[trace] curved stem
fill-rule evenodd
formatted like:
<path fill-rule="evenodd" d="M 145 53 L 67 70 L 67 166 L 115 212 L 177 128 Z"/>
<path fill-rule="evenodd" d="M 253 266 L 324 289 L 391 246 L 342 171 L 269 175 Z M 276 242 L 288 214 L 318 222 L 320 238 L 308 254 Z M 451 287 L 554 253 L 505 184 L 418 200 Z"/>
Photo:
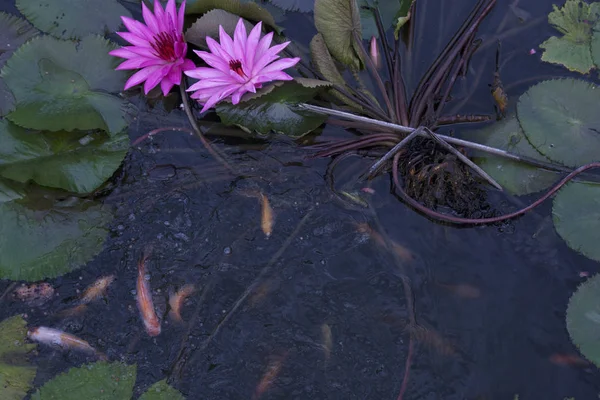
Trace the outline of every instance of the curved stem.
<path fill-rule="evenodd" d="M 187 95 L 185 81 L 183 78 L 180 85 L 180 92 L 185 112 L 192 127 L 194 131 L 210 154 L 228 170 L 236 175 L 236 171 L 231 166 L 217 151 L 206 139 L 202 133 L 191 110 Z"/>

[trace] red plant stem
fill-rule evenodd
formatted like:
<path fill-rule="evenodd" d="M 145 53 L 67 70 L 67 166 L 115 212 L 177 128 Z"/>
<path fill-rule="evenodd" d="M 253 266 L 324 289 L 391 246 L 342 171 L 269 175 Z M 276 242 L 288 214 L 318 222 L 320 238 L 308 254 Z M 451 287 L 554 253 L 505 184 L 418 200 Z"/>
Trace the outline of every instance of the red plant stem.
<path fill-rule="evenodd" d="M 412 331 L 410 334 L 409 341 L 407 357 L 405 363 L 405 367 L 403 379 L 401 388 L 397 398 L 397 400 L 402 400 L 407 388 L 412 360 L 414 348 L 414 341 Z"/>
<path fill-rule="evenodd" d="M 553 195 L 562 187 L 571 180 L 578 175 L 589 169 L 600 167 L 600 162 L 589 163 L 578 168 L 570 173 L 560 181 L 545 194 L 531 204 L 516 211 L 501 216 L 495 217 L 477 219 L 457 217 L 440 213 L 434 210 L 428 208 L 409 196 L 402 188 L 399 181 L 398 167 L 399 155 L 395 155 L 393 162 L 392 172 L 395 188 L 402 199 L 411 206 L 429 217 L 435 220 L 447 222 L 455 224 L 484 224 L 500 222 L 511 219 L 524 214 L 536 207 Z"/>
<path fill-rule="evenodd" d="M 464 123 L 473 123 L 486 122 L 491 120 L 493 118 L 489 115 L 455 115 L 453 116 L 443 116 L 439 118 L 436 122 L 436 126 Z"/>
<path fill-rule="evenodd" d="M 409 125 L 408 104 L 406 97 L 406 90 L 403 77 L 400 71 L 400 65 L 401 63 L 399 45 L 399 39 L 396 43 L 394 62 L 393 79 L 393 84 L 395 99 L 394 99 L 398 116 L 402 125 L 407 126 Z"/>

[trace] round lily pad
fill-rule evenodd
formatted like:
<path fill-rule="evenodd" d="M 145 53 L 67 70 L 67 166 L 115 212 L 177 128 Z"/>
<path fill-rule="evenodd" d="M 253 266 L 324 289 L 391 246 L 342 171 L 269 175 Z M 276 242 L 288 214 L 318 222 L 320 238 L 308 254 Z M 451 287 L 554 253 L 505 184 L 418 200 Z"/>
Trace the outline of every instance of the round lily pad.
<path fill-rule="evenodd" d="M 566 322 L 568 331 L 572 341 L 579 349 L 583 355 L 597 366 L 600 367 L 600 283 L 600 275 L 595 275 L 580 286 L 570 299 L 566 315 Z"/>
<path fill-rule="evenodd" d="M 129 148 L 129 137 L 122 132 L 111 137 L 102 132 L 84 133 L 79 131 L 69 132 L 62 131 L 49 133 L 28 131 L 5 120 L 0 120 L 0 176 L 20 182 L 33 181 L 41 185 L 81 193 L 91 193 L 109 179 L 121 164 Z"/>
<path fill-rule="evenodd" d="M 515 195 L 524 195 L 537 192 L 550 186 L 560 177 L 557 173 L 532 166 L 528 164 L 482 153 L 475 158 L 475 162 L 496 180 L 507 191 Z M 512 115 L 503 120 L 470 134 L 469 138 L 479 143 L 511 152 L 517 155 L 528 157 L 541 161 L 549 162 L 549 160 L 533 148 L 524 135 L 516 117 Z"/>
<path fill-rule="evenodd" d="M 106 32 L 115 32 L 121 24 L 121 16 L 131 17 L 131 13 L 116 0 L 16 0 L 16 5 L 20 12 L 40 30 L 62 39 L 79 38 L 94 33 L 104 34 Z"/>
<path fill-rule="evenodd" d="M 5 63 L 19 46 L 37 34 L 37 30 L 24 20 L 8 14 L 0 12 L 0 70 Z M 0 77 L 0 116 L 5 115 L 14 109 L 15 99 L 11 92 Z"/>
<path fill-rule="evenodd" d="M 358 45 L 354 36 L 355 33 L 362 37 L 362 30 L 359 10 L 355 0 L 315 0 L 314 13 L 315 26 L 322 35 L 332 56 L 340 62 L 355 69 L 361 68 L 363 64 L 362 59 Z"/>
<path fill-rule="evenodd" d="M 206 38 L 207 36 L 215 39 L 219 39 L 219 28 L 221 25 L 226 33 L 233 37 L 236 26 L 240 18 L 239 16 L 223 10 L 221 9 L 216 9 L 209 11 L 201 17 L 197 19 L 195 23 L 190 26 L 185 34 L 186 40 L 195 45 L 202 48 L 207 49 Z M 250 32 L 254 26 L 253 24 L 243 19 L 243 22 L 247 32 Z"/>
<path fill-rule="evenodd" d="M 559 235 L 565 240 L 569 247 L 596 261 L 600 261 L 600 208 L 600 184 L 576 182 L 571 182 L 562 188 L 554 198 L 552 211 L 554 224 Z"/>
<path fill-rule="evenodd" d="M 25 341 L 27 333 L 26 321 L 19 315 L 0 321 L 0 359 L 0 398 L 3 400 L 20 400 L 24 398 L 31 387 L 36 374 L 36 366 L 29 363 L 27 354 L 36 348 L 36 344 L 32 344 Z"/>
<path fill-rule="evenodd" d="M 93 364 L 86 365 L 76 368 L 72 368 L 66 372 L 55 377 L 44 385 L 32 395 L 31 400 L 79 400 L 83 399 L 106 400 L 131 400 L 136 377 L 136 366 L 119 363 L 98 362 Z"/>
<path fill-rule="evenodd" d="M 12 92 L 16 101 L 16 110 L 7 115 L 11 121 L 26 128 L 55 131 L 81 129 L 102 129 L 112 134 L 120 132 L 127 126 L 124 117 L 124 100 L 109 93 L 122 91 L 127 75 L 122 71 L 116 71 L 119 61 L 116 57 L 112 57 L 107 53 L 117 47 L 100 36 L 89 36 L 77 43 L 64 41 L 47 36 L 38 36 L 20 47 L 11 57 L 1 71 L 0 76 Z"/>
<path fill-rule="evenodd" d="M 95 202 L 74 199 L 54 204 L 44 205 L 42 200 L 28 199 L 31 201 L 18 200 L 0 203 L 0 279 L 36 281 L 59 276 L 80 267 L 101 251 L 108 232 L 107 224 L 112 220 L 112 214 L 109 208 Z"/>
<path fill-rule="evenodd" d="M 517 108 L 519 121 L 524 132 L 530 143 L 541 153 L 553 161 L 572 167 L 577 167 L 584 164 L 600 160 L 600 113 L 597 108 L 600 103 L 600 88 L 586 81 L 574 79 L 556 79 L 544 81 L 532 87 L 520 97 Z"/>
<path fill-rule="evenodd" d="M 309 88 L 295 82 L 287 82 L 283 84 L 276 82 L 277 87 L 263 95 L 255 96 L 250 95 L 250 100 L 243 100 L 235 105 L 226 102 L 222 102 L 216 106 L 216 110 L 223 123 L 229 125 L 239 125 L 262 134 L 268 134 L 272 131 L 293 137 L 299 137 L 317 128 L 326 120 L 326 116 L 315 114 L 299 108 L 297 104 L 311 100 L 318 92 L 319 88 Z"/>
<path fill-rule="evenodd" d="M 592 59 L 596 67 L 596 68 L 600 68 L 600 23 L 596 23 L 595 28 L 594 26 L 591 42 L 591 51 Z"/>

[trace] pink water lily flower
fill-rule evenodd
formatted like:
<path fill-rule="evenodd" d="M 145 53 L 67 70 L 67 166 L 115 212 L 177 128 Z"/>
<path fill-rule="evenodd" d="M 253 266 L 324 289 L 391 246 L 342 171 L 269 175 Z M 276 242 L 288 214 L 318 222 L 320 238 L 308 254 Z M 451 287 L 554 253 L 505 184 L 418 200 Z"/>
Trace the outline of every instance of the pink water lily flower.
<path fill-rule="evenodd" d="M 278 54 L 290 43 L 287 42 L 270 47 L 273 35 L 272 31 L 260 39 L 262 22 L 257 23 L 248 36 L 242 19 L 240 17 L 235 30 L 233 40 L 220 25 L 219 29 L 220 44 L 210 37 L 205 38 L 210 52 L 200 51 L 194 52 L 210 66 L 184 71 L 187 76 L 200 79 L 187 90 L 194 92 L 191 97 L 204 104 L 202 113 L 230 95 L 233 104 L 238 104 L 242 95 L 248 92 L 256 93 L 256 89 L 261 88 L 263 83 L 278 80 L 290 80 L 294 78 L 282 71 L 297 64 L 301 58 L 279 58 Z"/>
<path fill-rule="evenodd" d="M 127 17 L 122 17 L 122 21 L 129 32 L 116 32 L 124 39 L 134 46 L 126 46 L 110 52 L 110 55 L 128 59 L 117 67 L 117 70 L 141 69 L 128 79 L 125 85 L 126 90 L 145 81 L 144 89 L 145 95 L 160 83 L 163 94 L 167 95 L 173 86 L 181 84 L 182 72 L 195 68 L 195 64 L 190 60 L 185 58 L 187 51 L 187 44 L 183 36 L 183 29 L 185 6 L 185 0 L 181 5 L 178 13 L 175 0 L 169 0 L 164 10 L 159 1 L 155 0 L 153 14 L 142 1 L 142 12 L 145 24 Z"/>

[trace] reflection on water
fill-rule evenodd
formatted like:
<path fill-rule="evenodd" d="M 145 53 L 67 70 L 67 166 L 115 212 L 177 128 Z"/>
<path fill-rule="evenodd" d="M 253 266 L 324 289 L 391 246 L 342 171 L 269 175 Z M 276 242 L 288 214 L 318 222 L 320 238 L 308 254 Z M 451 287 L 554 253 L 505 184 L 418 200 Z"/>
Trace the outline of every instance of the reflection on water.
<path fill-rule="evenodd" d="M 370 163 L 353 157 L 340 165 L 335 187 L 358 194 L 368 207 L 346 205 L 333 198 L 323 178 L 328 160 L 308 160 L 293 142 L 284 138 L 251 141 L 231 137 L 232 129 L 215 126 L 210 130 L 228 143 L 219 147 L 242 173 L 236 177 L 220 167 L 193 137 L 172 130 L 147 139 L 132 148 L 116 187 L 105 200 L 118 209 L 105 250 L 85 268 L 49 282 L 56 293 L 43 301 L 32 302 L 10 295 L 3 296 L 0 319 L 23 312 L 32 325 L 52 326 L 83 338 L 112 359 L 138 364 L 137 396 L 150 384 L 165 378 L 190 399 L 395 399 L 400 391 L 411 331 L 416 340 L 405 399 L 513 399 L 518 392 L 521 399 L 594 399 L 600 389 L 597 370 L 587 364 L 570 363 L 556 354 L 578 354 L 569 341 L 564 322 L 567 300 L 581 279 L 580 271 L 596 272 L 598 265 L 570 251 L 548 223 L 549 207 L 543 207 L 518 220 L 501 226 L 462 228 L 437 225 L 402 205 L 390 192 L 389 176 L 378 177 L 366 192 L 352 178 Z M 549 35 L 544 24 L 537 24 L 524 35 L 510 36 L 504 42 L 504 84 L 560 70 L 539 64 L 527 52 Z M 495 46 L 489 46 L 473 59 L 469 78 L 458 93 L 475 95 L 463 106 L 473 113 L 494 111 L 486 82 L 493 74 Z M 137 262 L 144 248 L 154 247 L 146 266 L 163 332 L 153 339 L 146 334 L 135 301 Z M 66 368 L 91 360 L 86 355 L 39 347 L 36 387 Z M 184 113 L 176 111 L 164 118 L 157 110 L 140 114 L 132 128 L 132 139 L 160 126 L 184 125 Z M 82 312 L 68 313 L 86 288 L 101 276 L 115 276 L 102 299 L 90 302 Z M 493 32 L 503 23 L 506 31 L 519 26 L 518 18 L 501 3 L 481 31 L 484 40 L 494 40 Z M 451 33 L 472 2 L 463 0 L 461 8 L 442 1 L 442 13 L 431 16 Z M 195 287 L 181 302 L 180 318 L 169 318 L 169 296 L 187 285 Z M 267 197 L 274 219 L 267 236 L 260 221 L 264 204 L 248 194 L 258 192 Z M 522 4 L 534 17 L 548 12 L 550 1 L 535 6 Z M 435 55 L 424 46 L 415 55 L 425 66 Z M 515 85 L 509 95 L 515 99 L 527 85 Z M 497 202 L 499 208 L 510 208 L 512 199 Z M 423 38 L 439 38 L 436 32 L 425 31 Z M 435 0 L 423 0 L 422 7 L 433 7 Z M 405 297 L 407 282 L 413 294 Z M 413 314 L 419 327 L 410 323 Z"/>

